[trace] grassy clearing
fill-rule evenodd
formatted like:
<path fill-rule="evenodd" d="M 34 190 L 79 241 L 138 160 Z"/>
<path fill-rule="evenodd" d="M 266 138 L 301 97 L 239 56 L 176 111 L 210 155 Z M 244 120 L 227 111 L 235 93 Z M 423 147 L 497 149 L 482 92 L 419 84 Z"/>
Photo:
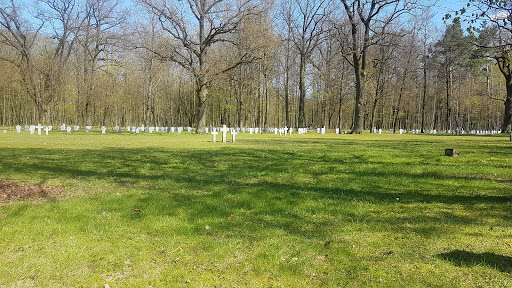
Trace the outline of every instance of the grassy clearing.
<path fill-rule="evenodd" d="M 388 135 L 295 135 L 289 138 L 270 135 L 238 135 L 236 144 L 211 143 L 210 136 L 188 135 L 158 135 L 62 133 L 55 132 L 48 136 L 9 133 L 0 135 L 0 178 L 23 183 L 57 186 L 66 189 L 62 197 L 5 204 L 0 209 L 0 287 L 104 287 L 174 287 L 180 285 L 195 287 L 358 287 L 512 287 L 512 146 L 507 137 Z M 443 156 L 445 147 L 461 150 L 461 157 L 453 158 Z"/>

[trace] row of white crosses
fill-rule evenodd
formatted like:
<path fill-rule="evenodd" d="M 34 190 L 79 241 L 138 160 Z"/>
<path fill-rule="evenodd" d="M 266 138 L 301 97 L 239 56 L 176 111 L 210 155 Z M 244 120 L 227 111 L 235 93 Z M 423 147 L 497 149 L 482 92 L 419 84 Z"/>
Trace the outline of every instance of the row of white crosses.
<path fill-rule="evenodd" d="M 226 125 L 222 125 L 224 126 L 220 129 L 222 133 L 222 142 L 225 143 L 227 142 L 227 134 L 229 131 L 232 136 L 232 141 L 234 144 L 236 140 L 236 136 L 238 133 L 236 130 L 232 129 L 231 130 L 226 127 Z M 216 136 L 219 132 L 218 133 L 214 127 L 213 130 L 211 133 L 213 137 L 213 142 L 216 142 Z"/>
<path fill-rule="evenodd" d="M 159 132 L 166 133 L 164 132 L 173 133 L 176 131 L 181 134 L 185 129 L 182 127 L 147 127 L 141 126 L 143 127 L 128 126 L 127 130 L 138 134 L 141 131 L 147 131 L 152 134 L 154 131 Z M 37 126 L 31 125 L 32 126 L 26 125 L 25 127 L 25 131 L 30 132 L 32 136 L 38 129 L 38 135 L 41 135 L 41 129 L 45 130 L 47 136 L 49 131 L 52 131 L 52 126 L 43 126 L 39 123 Z M 66 131 L 67 133 L 71 133 L 71 131 L 79 131 L 81 127 L 77 126 L 72 127 L 70 126 L 66 126 L 66 124 L 61 124 L 63 125 L 59 127 L 61 131 Z M 22 126 L 18 125 L 17 124 L 16 129 L 17 133 L 21 133 Z M 92 126 L 85 126 L 85 131 L 89 133 L 92 129 Z M 117 126 L 114 128 L 118 133 L 122 132 L 122 127 Z M 107 130 L 105 126 L 101 126 L 102 134 L 106 134 L 106 130 Z M 187 127 L 187 130 L 190 134 L 192 131 L 192 127 Z M 6 129 L 4 133 L 7 133 Z"/>
<path fill-rule="evenodd" d="M 30 133 L 32 135 L 34 134 L 36 129 L 38 130 L 38 135 L 41 135 L 41 131 L 43 128 L 46 133 L 47 136 L 52 129 L 52 126 L 43 126 L 40 124 L 39 124 L 36 126 L 33 125 L 29 126 L 27 124 L 26 128 Z M 21 126 L 17 124 L 16 129 L 17 133 L 21 133 Z"/>
<path fill-rule="evenodd" d="M 286 126 L 283 128 L 276 128 L 275 127 L 274 132 L 276 136 L 279 132 L 279 135 L 285 134 L 283 135 L 287 136 L 289 134 L 291 136 L 293 132 L 293 128 L 289 128 Z"/>

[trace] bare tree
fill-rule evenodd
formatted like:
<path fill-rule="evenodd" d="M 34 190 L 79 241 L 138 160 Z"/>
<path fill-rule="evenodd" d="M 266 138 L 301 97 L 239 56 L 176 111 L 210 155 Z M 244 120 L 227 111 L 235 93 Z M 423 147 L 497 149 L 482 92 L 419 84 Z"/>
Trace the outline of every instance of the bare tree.
<path fill-rule="evenodd" d="M 208 103 L 208 88 L 212 81 L 218 76 L 237 67 L 237 66 L 250 60 L 244 55 L 230 63 L 214 63 L 209 56 L 211 49 L 219 43 L 234 43 L 229 36 L 236 31 L 244 16 L 256 10 L 256 3 L 252 0 L 235 1 L 225 0 L 193 0 L 179 1 L 163 0 L 157 1 L 139 0 L 150 12 L 158 17 L 162 28 L 174 40 L 165 49 L 151 50 L 161 58 L 172 61 L 180 65 L 194 77 L 196 85 L 196 99 L 197 103 L 195 115 L 197 132 L 204 133 L 206 125 L 206 115 Z"/>
<path fill-rule="evenodd" d="M 45 109 L 45 100 L 37 84 L 36 75 L 36 65 L 34 62 L 33 50 L 36 40 L 43 25 L 42 24 L 35 28 L 32 28 L 29 22 L 23 19 L 19 9 L 14 0 L 7 1 L 4 6 L 0 6 L 0 43 L 13 50 L 15 57 L 8 57 L 2 56 L 2 60 L 9 62 L 18 68 L 26 92 L 36 106 L 37 116 L 38 121 L 42 120 Z"/>
<path fill-rule="evenodd" d="M 365 92 L 365 83 L 367 79 L 368 59 L 368 51 L 370 47 L 378 42 L 385 35 L 386 27 L 401 15 L 410 9 L 412 3 L 408 0 L 341 0 L 351 28 L 351 45 L 344 52 L 345 58 L 354 69 L 355 81 L 355 98 L 354 117 L 352 133 L 360 133 L 364 130 L 362 112 L 363 114 L 363 100 Z"/>
<path fill-rule="evenodd" d="M 53 39 L 53 45 L 44 47 L 47 51 L 45 59 L 47 64 L 44 70 L 42 70 L 43 78 L 46 84 L 42 92 L 46 98 L 51 99 L 55 102 L 64 98 L 64 89 L 67 65 L 76 43 L 77 37 L 80 27 L 80 13 L 78 5 L 75 0 L 39 0 L 42 6 L 39 12 L 38 16 L 45 25 L 51 27 L 51 32 L 46 36 Z M 50 109 L 49 112 L 54 112 L 55 109 Z M 52 116 L 56 117 L 55 112 Z"/>
<path fill-rule="evenodd" d="M 307 64 L 313 52 L 319 45 L 325 32 L 324 21 L 328 15 L 329 0 L 289 0 L 283 3 L 286 8 L 283 9 L 284 13 L 287 13 L 284 18 L 288 21 L 287 25 L 290 29 L 292 41 L 299 55 L 300 61 L 299 67 L 300 71 L 299 76 L 299 90 L 298 127 L 302 127 L 306 125 L 305 121 L 306 77 L 306 72 Z"/>
<path fill-rule="evenodd" d="M 127 14 L 121 10 L 120 3 L 116 0 L 87 0 L 83 9 L 83 16 L 80 27 L 80 32 L 77 39 L 81 49 L 82 62 L 80 62 L 81 68 L 78 72 L 79 76 L 77 111 L 81 120 L 84 125 L 92 125 L 90 117 L 92 112 L 92 98 L 96 93 L 96 73 L 100 64 L 106 64 L 110 62 L 109 56 L 113 53 L 112 48 L 121 45 L 122 39 L 122 26 L 126 19 Z"/>
<path fill-rule="evenodd" d="M 471 31 L 477 30 L 475 26 L 484 21 L 484 23 L 490 23 L 479 37 L 479 41 L 476 45 L 486 51 L 483 56 L 495 59 L 501 72 L 505 79 L 506 95 L 504 102 L 505 109 L 501 129 L 503 133 L 510 132 L 510 127 L 512 119 L 512 65 L 511 67 L 512 58 L 511 54 L 512 50 L 512 2 L 509 0 L 468 0 L 468 5 L 457 11 L 455 15 L 462 15 L 455 18 L 454 21 L 458 21 L 462 18 L 470 22 L 470 27 L 467 29 Z M 447 14 L 444 19 L 449 19 L 453 15 Z"/>

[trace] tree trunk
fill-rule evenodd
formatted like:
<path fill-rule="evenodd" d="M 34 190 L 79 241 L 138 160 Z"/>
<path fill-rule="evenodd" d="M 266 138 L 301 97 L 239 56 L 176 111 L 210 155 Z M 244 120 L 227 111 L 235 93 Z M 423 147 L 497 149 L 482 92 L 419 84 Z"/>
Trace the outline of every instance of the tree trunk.
<path fill-rule="evenodd" d="M 421 133 L 424 133 L 424 129 L 425 113 L 425 109 L 427 90 L 427 78 L 426 59 L 423 66 L 423 93 L 421 111 Z"/>
<path fill-rule="evenodd" d="M 502 125 L 501 130 L 504 133 L 508 133 L 511 131 L 510 126 L 510 124 L 512 116 L 512 74 L 507 74 L 509 75 L 504 75 L 506 80 L 506 87 L 507 95 L 506 99 L 504 103 L 505 107 L 505 111 Z"/>
<path fill-rule="evenodd" d="M 403 94 L 403 90 L 405 85 L 405 78 L 407 74 L 407 69 L 405 73 L 404 71 L 404 76 L 400 90 L 396 106 L 394 110 L 394 114 L 392 128 L 393 126 L 393 131 L 396 131 L 396 126 L 399 120 L 399 117 L 401 102 Z"/>
<path fill-rule="evenodd" d="M 299 110 L 298 127 L 305 127 L 305 102 L 306 90 L 305 86 L 306 68 L 306 57 L 305 55 L 301 55 L 300 60 L 300 68 L 299 89 Z"/>
<path fill-rule="evenodd" d="M 451 125 L 450 124 L 450 87 L 452 74 L 450 65 L 448 67 L 446 83 L 446 112 L 445 119 L 446 123 L 445 124 L 446 130 L 449 130 Z"/>
<path fill-rule="evenodd" d="M 285 62 L 285 81 L 284 85 L 285 107 L 285 126 L 287 127 L 291 127 L 290 123 L 289 112 L 289 62 L 289 52 L 290 48 L 289 47 L 289 42 L 288 44 Z"/>
<path fill-rule="evenodd" d="M 197 108 L 196 109 L 196 133 L 205 133 L 206 121 L 207 96 L 208 90 L 205 84 L 200 84 L 196 89 Z"/>
<path fill-rule="evenodd" d="M 362 133 L 363 118 L 361 116 L 363 109 L 362 99 L 364 94 L 364 73 L 361 68 L 358 57 L 354 52 L 354 56 L 355 82 L 355 86 L 356 90 L 355 97 L 354 118 L 353 123 L 352 133 L 358 134 Z"/>

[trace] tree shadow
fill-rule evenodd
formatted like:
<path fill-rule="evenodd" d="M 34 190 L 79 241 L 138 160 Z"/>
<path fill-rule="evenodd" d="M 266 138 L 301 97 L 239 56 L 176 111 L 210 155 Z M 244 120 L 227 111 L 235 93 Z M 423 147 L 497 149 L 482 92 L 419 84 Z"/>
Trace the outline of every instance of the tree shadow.
<path fill-rule="evenodd" d="M 330 236 L 334 223 L 330 217 L 338 214 L 341 207 L 348 207 L 342 212 L 348 222 L 365 223 L 383 231 L 410 231 L 426 236 L 450 233 L 460 225 L 479 223 L 483 219 L 508 219 L 511 209 L 512 198 L 510 187 L 482 186 L 480 175 L 448 173 L 438 169 L 439 165 L 426 166 L 418 160 L 392 165 L 386 159 L 372 158 L 357 151 L 348 153 L 325 153 L 315 145 L 306 141 L 301 149 L 283 149 L 272 146 L 259 149 L 248 149 L 244 147 L 228 147 L 217 149 L 180 149 L 144 147 L 139 148 L 109 147 L 81 149 L 35 149 L 5 148 L 0 151 L 0 172 L 11 173 L 15 175 L 28 175 L 43 182 L 53 179 L 62 179 L 65 185 L 75 185 L 70 179 L 80 179 L 81 183 L 100 181 L 111 184 L 117 189 L 136 190 L 140 194 L 127 198 L 116 198 L 107 204 L 115 210 L 116 206 L 142 209 L 143 213 L 128 212 L 130 220 L 138 220 L 152 214 L 161 216 L 182 217 L 185 223 L 202 228 L 198 223 L 208 222 L 245 235 L 264 235 L 267 230 L 279 230 L 294 235 L 313 238 Z M 461 205 L 473 211 L 471 215 L 461 215 L 448 211 L 427 214 L 421 213 L 422 206 L 406 213 L 400 209 L 414 203 L 423 204 Z M 360 203 L 384 205 L 389 213 L 359 213 L 349 207 Z M 236 218 L 232 221 L 224 220 L 233 212 Z M 98 200 L 97 206 L 106 205 L 103 198 Z M 449 188 L 452 182 L 457 184 L 457 190 Z M 212 219 L 218 219 L 218 223 L 212 223 Z M 323 218 L 316 214 L 325 214 Z M 255 228 L 247 229 L 248 225 Z"/>
<path fill-rule="evenodd" d="M 493 253 L 489 252 L 481 253 L 476 253 L 468 251 L 462 250 L 452 250 L 452 251 L 435 255 L 442 259 L 450 262 L 456 266 L 461 267 L 467 267 L 484 266 L 495 269 L 502 272 L 508 273 L 512 273 L 512 257 L 500 255 Z"/>

